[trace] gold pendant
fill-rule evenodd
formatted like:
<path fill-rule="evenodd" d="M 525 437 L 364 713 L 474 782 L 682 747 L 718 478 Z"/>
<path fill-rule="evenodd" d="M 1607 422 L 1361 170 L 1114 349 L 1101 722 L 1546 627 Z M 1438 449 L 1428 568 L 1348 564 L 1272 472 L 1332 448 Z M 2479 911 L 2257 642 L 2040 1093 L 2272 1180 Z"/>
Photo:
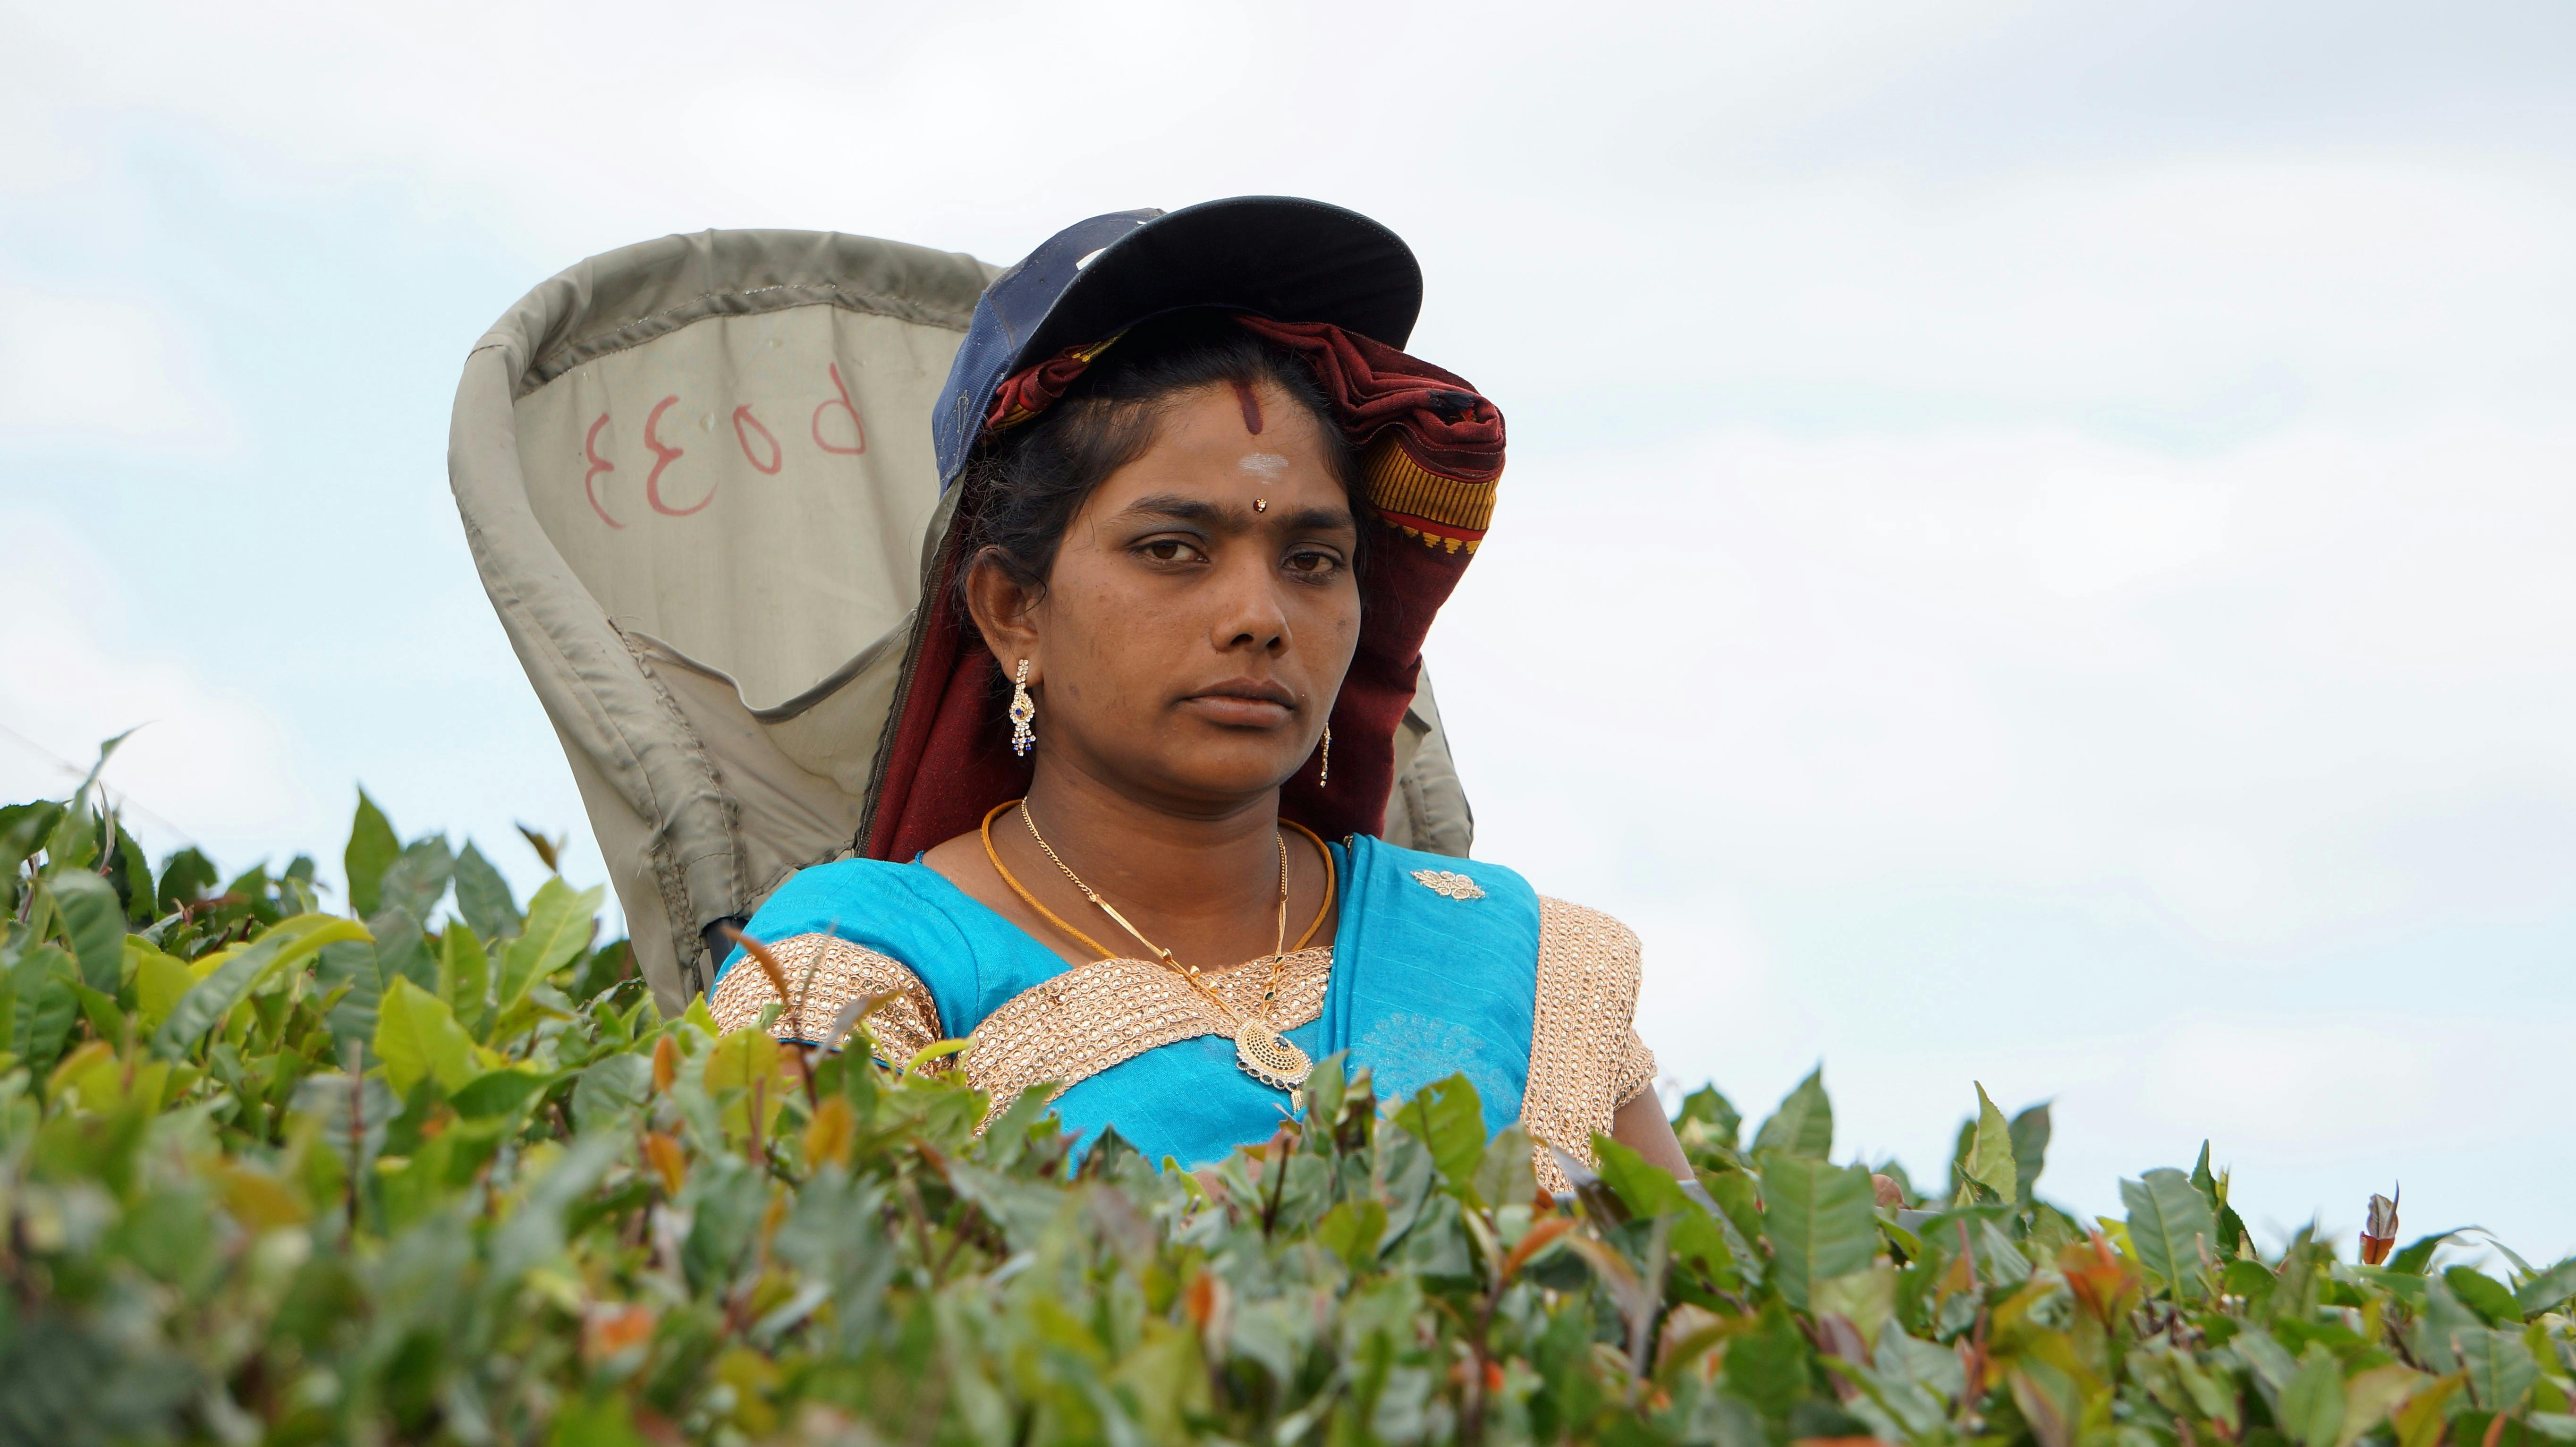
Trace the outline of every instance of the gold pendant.
<path fill-rule="evenodd" d="M 1241 1023 L 1234 1036 L 1239 1064 L 1245 1072 L 1275 1087 L 1293 1091 L 1300 1087 L 1313 1068 L 1311 1060 L 1301 1048 L 1286 1040 L 1264 1021 L 1252 1018 Z"/>

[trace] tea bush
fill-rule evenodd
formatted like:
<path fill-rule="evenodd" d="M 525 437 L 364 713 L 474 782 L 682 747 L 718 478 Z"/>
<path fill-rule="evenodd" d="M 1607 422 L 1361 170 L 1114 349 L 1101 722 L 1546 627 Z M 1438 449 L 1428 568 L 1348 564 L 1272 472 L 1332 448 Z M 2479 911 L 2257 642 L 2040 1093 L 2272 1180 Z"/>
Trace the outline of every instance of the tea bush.
<path fill-rule="evenodd" d="M 1608 1141 L 1571 1201 L 1538 1195 L 1519 1131 L 1488 1140 L 1463 1077 L 1397 1103 L 1324 1061 L 1304 1120 L 1206 1170 L 1160 1170 L 1112 1137 L 1077 1158 L 1035 1094 L 975 1134 L 986 1106 L 933 1051 L 893 1069 L 856 1048 L 811 1064 L 754 1032 L 721 1033 L 700 1003 L 666 1020 L 593 919 L 602 894 L 550 879 L 522 907 L 485 857 L 435 836 L 405 843 L 363 798 L 346 852 L 347 914 L 322 908 L 310 859 L 226 879 L 193 849 L 157 868 L 89 792 L 0 810 L 0 1220 L 0 1432 L 11 1442 L 550 1442 L 576 1447 L 691 1441 L 1326 1444 L 1468 1442 L 2035 1444 L 2039 1447 L 2506 1447 L 2574 1440 L 2576 1260 L 2496 1276 L 2435 1262 L 2441 1234 L 2357 1263 L 2307 1232 L 2273 1255 L 2257 1249 L 2206 1163 L 2122 1183 L 2126 1218 L 2082 1222 L 2035 1194 L 2050 1129 L 2044 1108 L 2008 1120 L 1982 1093 L 1937 1190 L 1831 1159 L 1832 1106 L 1811 1077 L 1745 1142 L 1736 1111 L 1712 1088 L 1687 1098 L 1677 1125 L 1704 1189 L 1687 1188 Z"/>

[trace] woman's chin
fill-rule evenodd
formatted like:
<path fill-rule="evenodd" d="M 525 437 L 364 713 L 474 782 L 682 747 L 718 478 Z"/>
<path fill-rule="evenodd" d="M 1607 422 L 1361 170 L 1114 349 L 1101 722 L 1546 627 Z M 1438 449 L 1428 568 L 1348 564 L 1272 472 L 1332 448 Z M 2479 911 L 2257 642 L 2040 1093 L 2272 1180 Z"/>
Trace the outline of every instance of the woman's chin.
<path fill-rule="evenodd" d="M 1247 799 L 1270 792 L 1293 779 L 1304 761 L 1283 761 L 1275 751 L 1263 751 L 1257 755 L 1207 755 L 1183 761 L 1166 761 L 1159 770 L 1172 793 L 1215 801 Z"/>

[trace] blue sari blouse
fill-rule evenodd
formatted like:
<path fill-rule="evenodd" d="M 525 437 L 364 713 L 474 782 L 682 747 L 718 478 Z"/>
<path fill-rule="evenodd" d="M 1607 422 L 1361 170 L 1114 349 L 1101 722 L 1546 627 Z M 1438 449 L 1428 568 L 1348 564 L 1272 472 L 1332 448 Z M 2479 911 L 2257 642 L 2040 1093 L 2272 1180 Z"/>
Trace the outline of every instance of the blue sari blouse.
<path fill-rule="evenodd" d="M 795 874 L 756 913 L 745 933 L 768 944 L 789 978 L 792 1005 L 770 1028 L 782 1038 L 817 1038 L 848 999 L 888 995 L 869 1017 L 880 1053 L 897 1064 L 937 1038 L 972 1037 L 962 1068 L 1001 1107 L 1026 1087 L 1053 1081 L 1060 1119 L 1083 1147 L 1110 1125 L 1148 1157 L 1194 1167 L 1266 1139 L 1292 1107 L 1289 1095 L 1238 1068 L 1230 1022 L 1162 965 L 1131 959 L 1073 965 L 924 864 L 848 859 Z M 1341 889 L 1334 946 L 1290 955 L 1272 1024 L 1315 1060 L 1344 1053 L 1349 1071 L 1370 1070 L 1380 1099 L 1391 1103 L 1460 1072 L 1477 1088 L 1489 1134 L 1519 1120 L 1537 1140 L 1542 1179 L 1560 1178 L 1545 1145 L 1589 1161 L 1592 1133 L 1653 1080 L 1653 1058 L 1631 1029 L 1637 982 L 1636 937 L 1609 917 L 1538 896 L 1517 873 L 1496 864 L 1430 855 L 1356 835 L 1329 848 Z M 727 1029 L 750 1024 L 778 993 L 737 948 L 718 971 L 709 1006 Z M 1238 1013 L 1255 1004 L 1266 970 L 1248 967 L 1212 976 Z"/>

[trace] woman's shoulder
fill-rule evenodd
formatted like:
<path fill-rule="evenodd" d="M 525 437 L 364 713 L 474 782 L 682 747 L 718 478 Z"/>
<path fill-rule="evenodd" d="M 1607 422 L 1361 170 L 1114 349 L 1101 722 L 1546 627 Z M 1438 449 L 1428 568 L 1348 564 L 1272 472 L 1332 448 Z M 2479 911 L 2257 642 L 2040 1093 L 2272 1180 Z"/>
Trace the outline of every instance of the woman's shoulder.
<path fill-rule="evenodd" d="M 751 967 L 741 946 L 729 953 L 709 991 L 710 1007 L 726 1029 L 748 1024 L 770 1003 L 785 1007 L 771 1030 L 782 1037 L 814 1041 L 846 1003 L 865 997 L 885 997 L 869 1021 L 881 1045 L 900 1044 L 907 1051 L 942 1037 L 942 1018 L 955 1015 L 972 991 L 974 953 L 925 868 L 854 857 L 805 868 L 787 878 L 756 911 L 742 933 L 763 947 L 788 981 L 784 997 L 766 970 Z"/>
<path fill-rule="evenodd" d="M 1636 957 L 1640 948 L 1636 934 L 1615 916 L 1588 906 L 1543 894 L 1516 870 L 1494 861 L 1437 854 L 1392 844 L 1365 835 L 1348 842 L 1356 855 L 1355 866 L 1392 880 L 1406 880 L 1446 899 L 1476 902 L 1499 897 L 1533 914 L 1544 946 L 1561 950 L 1578 948 Z"/>
<path fill-rule="evenodd" d="M 1354 836 L 1344 841 L 1355 871 L 1393 882 L 1406 881 L 1444 897 L 1456 900 L 1503 899 L 1524 909 L 1535 909 L 1539 895 L 1519 872 L 1493 861 L 1438 854 L 1393 844 L 1373 836 Z"/>
<path fill-rule="evenodd" d="M 1643 947 L 1636 933 L 1620 919 L 1596 908 L 1550 896 L 1539 896 L 1541 919 L 1541 952 L 1578 953 L 1622 962 L 1629 973 L 1634 975 Z"/>
<path fill-rule="evenodd" d="M 875 859 L 851 858 L 806 867 L 788 876 L 758 907 L 745 931 L 754 939 L 771 942 L 806 933 L 846 933 L 845 927 L 911 912 L 922 905 L 915 867 Z"/>

